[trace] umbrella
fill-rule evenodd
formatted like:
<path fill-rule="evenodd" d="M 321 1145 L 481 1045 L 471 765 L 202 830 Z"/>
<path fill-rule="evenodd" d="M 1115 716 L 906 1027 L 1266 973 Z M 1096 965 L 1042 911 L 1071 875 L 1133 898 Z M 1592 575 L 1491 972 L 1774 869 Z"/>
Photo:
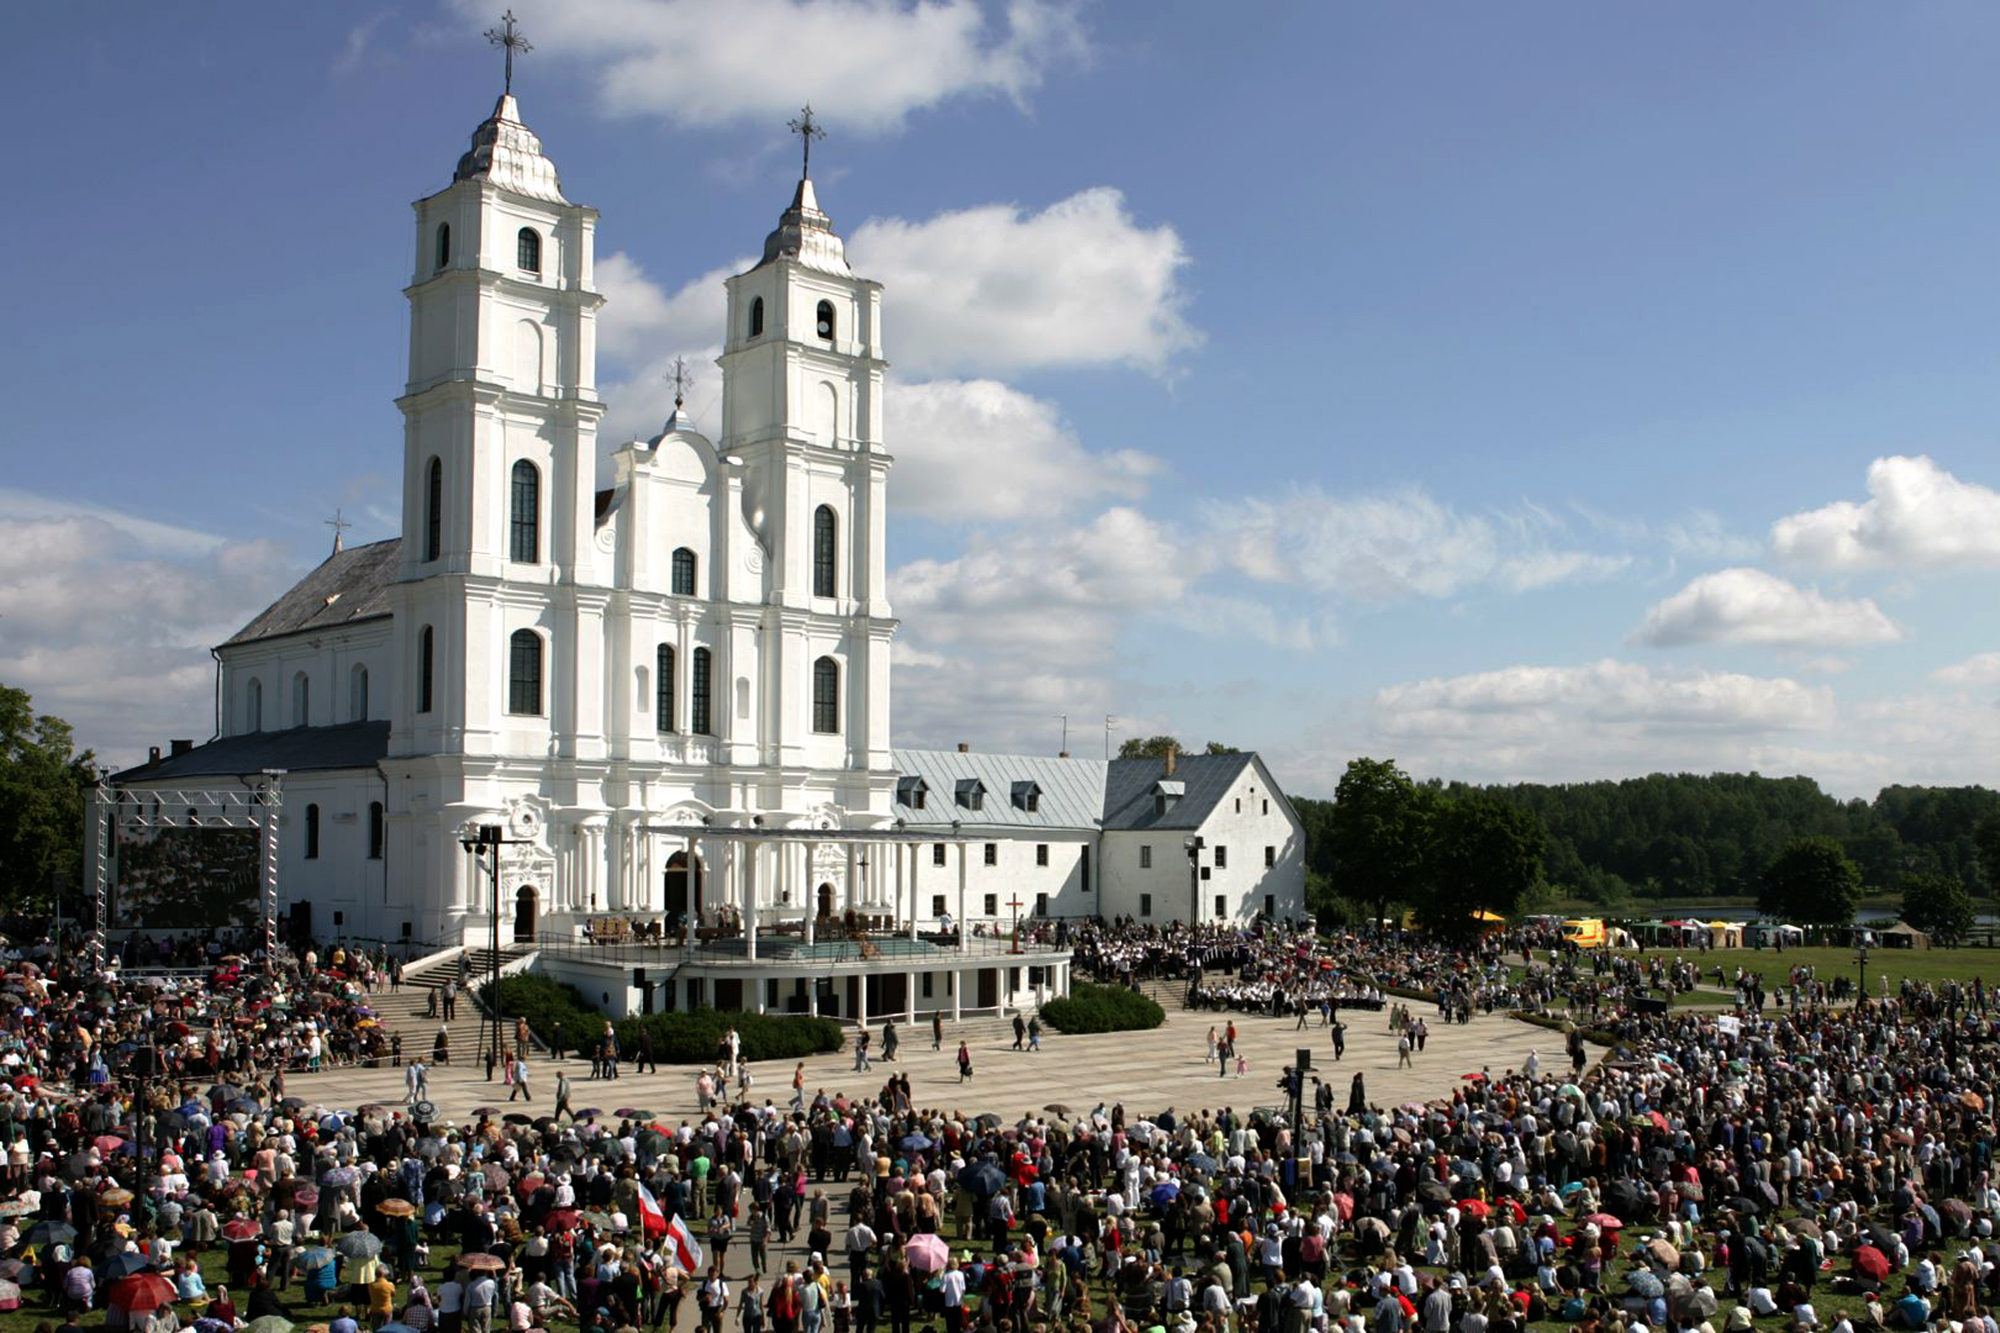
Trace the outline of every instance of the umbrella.
<path fill-rule="evenodd" d="M 1627 1275 L 1628 1286 L 1636 1293 L 1648 1299 L 1656 1298 L 1664 1295 L 1665 1287 L 1659 1277 L 1646 1269 L 1633 1269 Z"/>
<path fill-rule="evenodd" d="M 1754 1182 L 1754 1188 L 1757 1197 L 1761 1198 L 1764 1204 L 1772 1209 L 1780 1206 L 1780 1197 L 1776 1189 L 1770 1182 L 1761 1179 Z"/>
<path fill-rule="evenodd" d="M 19 1308 L 21 1301 L 20 1286 L 10 1281 L 0 1280 L 0 1310 L 11 1311 Z"/>
<path fill-rule="evenodd" d="M 232 1242 L 258 1240 L 262 1235 L 262 1229 L 256 1221 L 245 1218 L 236 1218 L 224 1224 L 221 1233 L 224 1239 Z"/>
<path fill-rule="evenodd" d="M 373 1258 L 381 1253 L 383 1246 L 381 1240 L 370 1232 L 356 1231 L 343 1236 L 335 1245 L 339 1253 L 351 1259 L 362 1260 Z"/>
<path fill-rule="evenodd" d="M 33 1205 L 22 1199 L 16 1198 L 0 1202 L 0 1219 L 8 1219 L 22 1217 L 33 1211 Z"/>
<path fill-rule="evenodd" d="M 1669 1269 L 1677 1268 L 1681 1257 L 1679 1251 L 1665 1239 L 1657 1238 L 1647 1243 L 1645 1248 L 1648 1256 L 1654 1261 Z"/>
<path fill-rule="evenodd" d="M 1460 1206 L 1462 1211 L 1475 1218 L 1484 1218 L 1492 1212 L 1492 1206 L 1485 1201 L 1474 1197 L 1461 1202 Z"/>
<path fill-rule="evenodd" d="M 375 1333 L 417 1333 L 409 1326 L 400 1322 L 391 1322 L 381 1326 Z"/>
<path fill-rule="evenodd" d="M 1169 1180 L 1158 1182 L 1151 1191 L 1150 1198 L 1154 1205 L 1162 1207 L 1178 1197 L 1180 1192 L 1180 1186 L 1178 1182 Z"/>
<path fill-rule="evenodd" d="M 359 1179 L 359 1174 L 356 1168 L 343 1166 L 330 1169 L 321 1176 L 322 1184 L 336 1188 L 351 1185 Z"/>
<path fill-rule="evenodd" d="M 244 1096 L 246 1091 L 238 1085 L 223 1083 L 217 1083 L 208 1090 L 207 1096 L 212 1099 L 220 1098 L 226 1101 Z"/>
<path fill-rule="evenodd" d="M 1670 1130 L 1669 1122 L 1659 1110 L 1649 1110 L 1646 1114 L 1650 1122 L 1657 1128 L 1663 1131 Z"/>
<path fill-rule="evenodd" d="M 1879 1249 L 1871 1245 L 1861 1245 L 1853 1251 L 1852 1258 L 1855 1270 L 1878 1282 L 1887 1279 L 1891 1267 L 1886 1255 Z"/>
<path fill-rule="evenodd" d="M 157 1272 L 142 1271 L 120 1278 L 112 1284 L 108 1302 L 115 1308 L 131 1311 L 150 1311 L 164 1305 L 172 1304 L 177 1299 L 177 1292 L 173 1284 Z"/>
<path fill-rule="evenodd" d="M 420 1121 L 429 1121 L 435 1118 L 438 1110 L 431 1101 L 424 1099 L 414 1103 L 411 1109 L 414 1118 Z"/>
<path fill-rule="evenodd" d="M 107 1154 L 114 1153 L 124 1146 L 126 1141 L 122 1136 L 111 1134 L 104 1134 L 95 1137 L 91 1143 L 101 1152 Z"/>
<path fill-rule="evenodd" d="M 1204 1173 L 1211 1173 L 1217 1168 L 1217 1162 L 1213 1157 L 1204 1152 L 1195 1152 L 1186 1159 L 1186 1165 L 1192 1170 Z"/>
<path fill-rule="evenodd" d="M 998 1167 L 990 1163 L 984 1163 L 968 1168 L 961 1176 L 961 1183 L 982 1199 L 991 1197 L 999 1192 L 1005 1185 L 1005 1177 Z"/>
<path fill-rule="evenodd" d="M 43 1246 L 53 1244 L 72 1244 L 77 1236 L 76 1228 L 66 1223 L 45 1219 L 31 1227 L 23 1237 L 23 1243 L 33 1246 Z"/>
<path fill-rule="evenodd" d="M 573 1112 L 576 1119 L 588 1119 L 604 1114 L 602 1108 L 592 1107 L 587 1107 Z"/>
<path fill-rule="evenodd" d="M 504 1261 L 496 1255 L 483 1252 L 462 1253 L 456 1261 L 459 1265 L 471 1271 L 499 1272 L 504 1270 L 506 1266 Z"/>
<path fill-rule="evenodd" d="M 481 1106 L 473 1108 L 472 1114 L 481 1117 L 489 1117 L 500 1113 L 500 1108 L 493 1106 Z"/>
<path fill-rule="evenodd" d="M 1791 1223 L 1791 1229 L 1800 1234 L 1817 1240 L 1823 1238 L 1823 1232 L 1818 1223 L 1810 1219 L 1800 1218 Z"/>
<path fill-rule="evenodd" d="M 908 1151 L 918 1152 L 926 1150 L 933 1146 L 933 1140 L 922 1134 L 914 1133 L 904 1137 L 901 1141 L 901 1146 Z"/>
<path fill-rule="evenodd" d="M 1433 1179 L 1427 1179 L 1419 1182 L 1416 1188 L 1417 1198 L 1425 1204 L 1443 1206 L 1450 1202 L 1450 1192 L 1443 1182 Z"/>
<path fill-rule="evenodd" d="M 240 1097 L 229 1101 L 226 1109 L 232 1112 L 237 1112 L 254 1115 L 260 1113 L 263 1108 L 259 1102 L 253 1098 L 247 1097 Z"/>
<path fill-rule="evenodd" d="M 266 1315 L 250 1321 L 246 1327 L 246 1333 L 291 1333 L 295 1326 L 292 1322 L 277 1315 Z"/>
<path fill-rule="evenodd" d="M 915 1272 L 935 1272 L 942 1271 L 948 1259 L 948 1247 L 941 1237 L 934 1234 L 920 1234 L 911 1237 L 905 1246 L 909 1268 Z"/>
<path fill-rule="evenodd" d="M 574 1208 L 561 1208 L 550 1211 L 543 1221 L 548 1228 L 558 1231 L 567 1231 L 575 1229 L 580 1220 L 580 1213 Z"/>
<path fill-rule="evenodd" d="M 1977 1092 L 1966 1090 L 1959 1093 L 1959 1100 L 1962 1106 L 1975 1111 L 1985 1110 L 1985 1103 L 1983 1097 Z"/>
<path fill-rule="evenodd" d="M 0 1280 L 19 1282 L 25 1278 L 33 1280 L 33 1268 L 27 1261 L 16 1258 L 14 1259 L 0 1260 Z"/>
<path fill-rule="evenodd" d="M 521 1112 L 509 1112 L 503 1116 L 503 1123 L 522 1125 L 529 1125 L 533 1123 L 533 1117 Z"/>
<path fill-rule="evenodd" d="M 99 1197 L 99 1202 L 105 1205 L 113 1207 L 119 1207 L 131 1202 L 134 1196 L 131 1191 L 119 1188 L 104 1191 Z"/>
<path fill-rule="evenodd" d="M 1763 1211 L 1761 1204 L 1745 1196 L 1739 1195 L 1731 1198 L 1728 1202 L 1728 1208 L 1738 1213 L 1749 1216 L 1756 1216 Z"/>
<path fill-rule="evenodd" d="M 1585 1216 L 1582 1221 L 1589 1224 L 1595 1225 L 1604 1230 L 1620 1230 L 1624 1225 L 1623 1221 L 1614 1215 L 1602 1212 L 1595 1212 Z"/>
<path fill-rule="evenodd" d="M 999 1128 L 1002 1122 L 999 1114 L 990 1112 L 979 1115 L 975 1122 L 976 1127 L 985 1130 L 990 1130 Z"/>
<path fill-rule="evenodd" d="M 282 1108 L 291 1111 L 301 1110 L 310 1105 L 304 1099 L 296 1096 L 286 1096 L 279 1104 Z"/>
<path fill-rule="evenodd" d="M 653 1113 L 648 1110 L 626 1107 L 615 1109 L 614 1114 L 622 1118 L 637 1120 L 649 1120 L 653 1118 Z"/>
<path fill-rule="evenodd" d="M 482 1169 L 482 1174 L 486 1187 L 493 1190 L 504 1190 L 510 1184 L 506 1168 L 497 1162 L 489 1162 Z"/>
<path fill-rule="evenodd" d="M 293 1200 L 299 1207 L 309 1209 L 316 1208 L 319 1197 L 318 1190 L 310 1186 L 300 1186 L 293 1191 Z"/>
<path fill-rule="evenodd" d="M 194 1333 L 234 1333 L 234 1327 L 233 1323 L 210 1317 L 203 1317 L 195 1320 L 192 1326 Z"/>
<path fill-rule="evenodd" d="M 314 1269 L 321 1268 L 335 1262 L 335 1255 L 333 1251 L 323 1246 L 314 1246 L 300 1250 L 293 1261 L 296 1268 Z"/>
<path fill-rule="evenodd" d="M 1072 1114 L 1071 1108 L 1061 1103 L 1052 1103 L 1045 1106 L 1044 1110 L 1055 1115 L 1067 1117 Z"/>
<path fill-rule="evenodd" d="M 406 1200 L 393 1198 L 384 1200 L 377 1205 L 377 1211 L 392 1217 L 406 1217 L 414 1215 L 416 1210 L 414 1204 Z"/>

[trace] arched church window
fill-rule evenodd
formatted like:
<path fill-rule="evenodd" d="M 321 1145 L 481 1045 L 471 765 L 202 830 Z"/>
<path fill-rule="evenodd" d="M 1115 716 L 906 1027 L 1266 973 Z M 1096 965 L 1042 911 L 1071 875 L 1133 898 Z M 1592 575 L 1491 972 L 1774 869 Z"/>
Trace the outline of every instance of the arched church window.
<path fill-rule="evenodd" d="M 837 733 L 839 729 L 839 666 L 832 657 L 822 657 L 815 662 L 813 669 L 813 730 L 818 733 Z"/>
<path fill-rule="evenodd" d="M 305 809 L 304 858 L 308 860 L 318 859 L 320 852 L 320 807 L 316 804 L 308 804 Z"/>
<path fill-rule="evenodd" d="M 711 697 L 712 675 L 710 649 L 698 646 L 692 653 L 691 676 L 691 732 L 700 735 L 712 735 Z"/>
<path fill-rule="evenodd" d="M 434 659 L 434 636 L 432 627 L 427 625 L 420 629 L 418 649 L 418 713 L 430 713 L 433 707 Z"/>
<path fill-rule="evenodd" d="M 350 671 L 350 721 L 364 721 L 368 718 L 369 696 L 369 674 L 365 665 L 357 664 Z"/>
<path fill-rule="evenodd" d="M 672 595 L 692 597 L 696 595 L 697 559 L 694 552 L 687 548 L 676 548 L 671 559 L 671 591 Z"/>
<path fill-rule="evenodd" d="M 823 300 L 818 303 L 816 317 L 816 330 L 818 337 L 824 340 L 834 341 L 836 333 L 835 312 L 833 303 Z"/>
<path fill-rule="evenodd" d="M 538 560 L 539 473 L 534 464 L 524 459 L 517 461 L 512 470 L 511 481 L 510 546 L 511 559 L 516 562 L 533 564 Z"/>
<path fill-rule="evenodd" d="M 815 511 L 813 555 L 813 596 L 829 598 L 836 596 L 836 571 L 837 518 L 831 506 L 822 505 Z"/>
<path fill-rule="evenodd" d="M 508 694 L 508 712 L 517 715 L 540 715 L 543 710 L 542 696 L 543 646 L 541 637 L 533 630 L 523 629 L 515 632 L 510 640 Z"/>
<path fill-rule="evenodd" d="M 440 223 L 436 231 L 435 258 L 434 268 L 441 270 L 449 265 L 451 253 L 451 231 L 448 223 Z"/>
<path fill-rule="evenodd" d="M 383 802 L 371 802 L 369 809 L 368 836 L 368 859 L 379 860 L 383 858 L 385 826 L 385 812 Z"/>
<path fill-rule="evenodd" d="M 522 227 L 518 233 L 517 240 L 517 267 L 524 272 L 540 274 L 542 267 L 541 261 L 542 241 L 538 232 L 533 227 Z"/>
<path fill-rule="evenodd" d="M 435 561 L 440 558 L 442 547 L 443 483 L 441 458 L 433 457 L 429 463 L 426 476 L 426 492 L 425 561 Z"/>
<path fill-rule="evenodd" d="M 261 680 L 253 678 L 247 684 L 245 715 L 246 730 L 254 732 L 263 730 L 263 693 Z"/>
<path fill-rule="evenodd" d="M 762 297 L 754 297 L 750 308 L 747 337 L 754 338 L 761 336 L 764 330 L 765 314 L 765 305 Z"/>
<path fill-rule="evenodd" d="M 676 653 L 672 645 L 663 644 L 658 646 L 656 666 L 656 729 L 663 734 L 675 731 L 675 684 Z"/>
<path fill-rule="evenodd" d="M 310 700 L 309 679 L 304 671 L 295 674 L 293 685 L 293 707 L 292 726 L 301 727 L 308 725 L 310 716 L 309 707 Z"/>

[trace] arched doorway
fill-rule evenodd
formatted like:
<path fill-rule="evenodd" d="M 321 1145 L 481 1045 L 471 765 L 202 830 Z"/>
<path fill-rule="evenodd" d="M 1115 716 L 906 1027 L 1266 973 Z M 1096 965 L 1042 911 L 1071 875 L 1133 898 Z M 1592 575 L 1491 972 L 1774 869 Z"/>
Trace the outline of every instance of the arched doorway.
<path fill-rule="evenodd" d="M 664 877 L 664 897 L 667 922 L 694 920 L 702 910 L 705 868 L 697 857 L 690 869 L 690 856 L 684 851 L 672 853 L 667 862 Z"/>
<path fill-rule="evenodd" d="M 514 926 L 514 941 L 519 942 L 533 942 L 535 935 L 538 900 L 535 887 L 523 885 L 517 892 Z"/>
<path fill-rule="evenodd" d="M 830 882 L 822 882 L 817 888 L 817 917 L 821 920 L 826 920 L 832 918 L 834 907 L 834 888 Z"/>

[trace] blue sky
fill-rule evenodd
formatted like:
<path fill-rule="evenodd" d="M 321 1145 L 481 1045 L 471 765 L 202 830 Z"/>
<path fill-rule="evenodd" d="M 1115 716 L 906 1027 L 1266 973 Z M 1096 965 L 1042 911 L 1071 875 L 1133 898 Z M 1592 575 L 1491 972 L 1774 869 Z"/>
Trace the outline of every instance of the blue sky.
<path fill-rule="evenodd" d="M 713 355 L 721 273 L 754 251 L 791 193 L 785 118 L 808 97 L 830 126 L 814 174 L 857 267 L 886 281 L 891 400 L 899 741 L 1053 750 L 1066 711 L 1074 749 L 1157 729 L 1265 749 L 1292 790 L 1326 793 L 1352 754 L 1394 755 L 1419 774 L 1487 780 L 1746 768 L 1811 774 L 1845 795 L 1897 781 L 1990 781 L 2000 729 L 2000 330 L 2000 167 L 2000 10 L 1988 5 L 1192 5 L 744 0 L 520 0 L 531 40 L 516 88 L 570 195 L 600 207 L 610 423 L 632 435 L 658 420 L 665 362 Z M 27 687 L 112 758 L 208 727 L 212 645 L 323 554 L 336 504 L 372 539 L 395 531 L 411 201 L 440 187 L 498 88 L 485 2 L 202 6 L 172 12 L 55 7 L 16 15 L 0 63 L 14 135 L 14 306 L 0 378 L 10 403 L 0 495 L 0 679 Z M 713 371 L 693 403 L 713 423 Z"/>

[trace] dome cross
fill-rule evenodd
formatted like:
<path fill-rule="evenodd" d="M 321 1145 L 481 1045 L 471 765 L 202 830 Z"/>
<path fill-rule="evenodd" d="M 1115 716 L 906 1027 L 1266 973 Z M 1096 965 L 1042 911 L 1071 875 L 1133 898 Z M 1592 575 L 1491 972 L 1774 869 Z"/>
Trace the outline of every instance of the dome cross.
<path fill-rule="evenodd" d="M 503 92 L 510 94 L 514 62 L 516 53 L 526 54 L 534 49 L 520 31 L 515 17 L 510 9 L 504 13 L 500 27 L 491 29 L 484 34 L 489 43 L 505 49 L 505 71 Z"/>

